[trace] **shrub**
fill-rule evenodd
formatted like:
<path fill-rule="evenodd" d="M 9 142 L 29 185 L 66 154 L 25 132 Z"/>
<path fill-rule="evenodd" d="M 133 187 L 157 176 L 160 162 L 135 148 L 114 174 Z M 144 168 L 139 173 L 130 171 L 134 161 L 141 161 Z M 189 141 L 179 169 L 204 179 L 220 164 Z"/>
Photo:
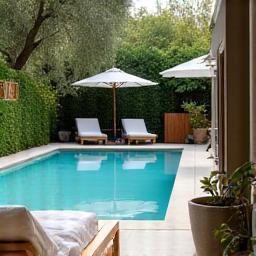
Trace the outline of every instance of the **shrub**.
<path fill-rule="evenodd" d="M 197 104 L 193 102 L 187 103 L 189 102 L 185 102 L 182 104 L 182 108 L 189 113 L 190 125 L 191 123 L 192 128 L 205 128 L 209 127 L 209 122 L 207 118 L 206 117 L 206 106 L 204 105 L 195 105 Z"/>
<path fill-rule="evenodd" d="M 56 117 L 56 95 L 49 86 L 33 79 L 23 72 L 10 69 L 2 62 L 0 62 L 0 80 L 11 80 L 19 83 L 20 93 L 18 100 L 14 101 L 10 101 L 0 100 L 0 156 L 2 156 L 17 152 L 28 148 L 49 143 L 51 135 L 55 129 Z"/>

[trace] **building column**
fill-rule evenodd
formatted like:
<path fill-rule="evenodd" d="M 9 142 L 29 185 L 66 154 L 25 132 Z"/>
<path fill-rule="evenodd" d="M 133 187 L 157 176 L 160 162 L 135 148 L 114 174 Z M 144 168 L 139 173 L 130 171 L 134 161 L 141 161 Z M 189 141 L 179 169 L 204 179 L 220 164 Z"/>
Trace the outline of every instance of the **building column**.
<path fill-rule="evenodd" d="M 256 162 L 256 4 L 255 0 L 250 0 L 250 157 L 251 161 Z"/>
<path fill-rule="evenodd" d="M 239 166 L 250 160 L 250 105 L 249 101 L 250 95 L 250 67 L 249 63 L 250 58 L 249 45 L 249 0 L 226 0 L 226 26 L 225 65 L 224 90 L 224 170 L 231 173 Z"/>

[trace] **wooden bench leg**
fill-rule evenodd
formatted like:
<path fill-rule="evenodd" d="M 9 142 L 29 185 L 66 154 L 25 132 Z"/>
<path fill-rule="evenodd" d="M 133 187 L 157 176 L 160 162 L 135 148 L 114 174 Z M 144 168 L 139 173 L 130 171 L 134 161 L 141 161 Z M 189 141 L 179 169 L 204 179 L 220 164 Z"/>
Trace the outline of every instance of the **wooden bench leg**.
<path fill-rule="evenodd" d="M 113 252 L 113 256 L 118 256 L 120 255 L 120 251 L 119 238 L 120 240 L 119 233 L 120 231 L 118 230 L 115 235 L 114 239 L 113 240 L 113 246 L 114 250 Z"/>

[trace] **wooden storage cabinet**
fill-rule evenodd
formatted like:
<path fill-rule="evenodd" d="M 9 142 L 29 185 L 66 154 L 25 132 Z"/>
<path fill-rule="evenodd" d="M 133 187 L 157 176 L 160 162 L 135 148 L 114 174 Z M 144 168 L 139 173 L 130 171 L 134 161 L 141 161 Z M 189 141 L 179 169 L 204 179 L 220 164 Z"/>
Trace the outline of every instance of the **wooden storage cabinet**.
<path fill-rule="evenodd" d="M 179 143 L 184 144 L 186 139 L 187 135 L 191 133 L 192 131 L 189 120 L 189 114 L 187 113 L 165 113 L 164 116 L 164 142 L 167 143 Z"/>

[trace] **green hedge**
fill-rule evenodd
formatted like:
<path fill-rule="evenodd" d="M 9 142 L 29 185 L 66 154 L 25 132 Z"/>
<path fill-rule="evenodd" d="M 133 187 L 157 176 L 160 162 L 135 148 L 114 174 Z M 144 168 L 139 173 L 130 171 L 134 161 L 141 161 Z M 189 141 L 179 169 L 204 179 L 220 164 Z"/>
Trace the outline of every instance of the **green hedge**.
<path fill-rule="evenodd" d="M 56 119 L 56 94 L 46 85 L 32 79 L 22 71 L 15 71 L 9 68 L 2 62 L 0 62 L 0 80 L 11 80 L 19 83 L 20 92 L 19 99 L 15 101 L 10 101 L 0 100 L 0 156 L 2 156 L 17 152 L 34 146 L 37 146 L 49 143 L 51 135 L 55 129 Z"/>

